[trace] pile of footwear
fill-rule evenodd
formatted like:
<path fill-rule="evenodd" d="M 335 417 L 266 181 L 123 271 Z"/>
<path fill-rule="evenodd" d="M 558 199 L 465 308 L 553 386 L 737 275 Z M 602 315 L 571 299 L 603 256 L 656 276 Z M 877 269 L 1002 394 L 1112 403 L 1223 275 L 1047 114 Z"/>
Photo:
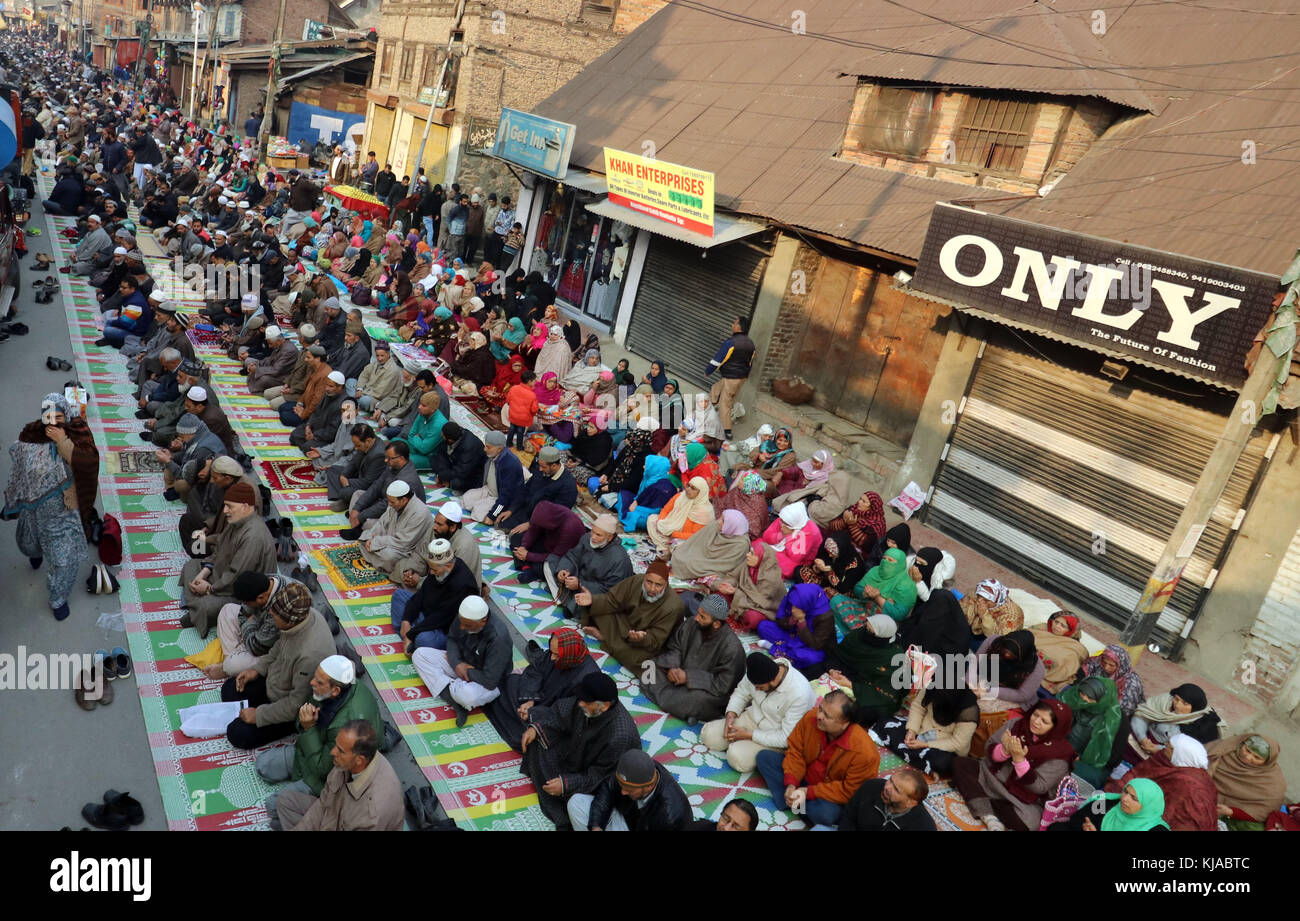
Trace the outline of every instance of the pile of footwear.
<path fill-rule="evenodd" d="M 60 287 L 57 281 L 51 276 L 46 276 L 43 280 L 39 279 L 33 283 L 36 293 L 34 299 L 36 303 L 40 303 L 47 304 L 52 302 L 54 294 L 58 292 Z"/>
<path fill-rule="evenodd" d="M 125 648 L 118 645 L 110 652 L 100 648 L 94 655 L 91 668 L 83 672 L 74 686 L 74 698 L 79 707 L 87 711 L 93 710 L 97 704 L 103 706 L 111 704 L 115 696 L 111 682 L 115 680 L 130 677 L 132 673 L 131 659 Z"/>

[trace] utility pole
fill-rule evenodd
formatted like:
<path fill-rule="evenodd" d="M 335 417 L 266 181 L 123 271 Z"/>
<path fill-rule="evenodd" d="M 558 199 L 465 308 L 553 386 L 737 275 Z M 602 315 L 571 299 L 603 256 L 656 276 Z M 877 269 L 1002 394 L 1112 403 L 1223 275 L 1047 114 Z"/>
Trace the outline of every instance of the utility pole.
<path fill-rule="evenodd" d="M 278 17 L 269 71 L 264 112 L 256 141 L 260 162 L 266 162 L 266 151 L 269 146 L 265 142 L 275 110 L 283 39 L 283 31 L 286 1 L 280 0 Z"/>
<path fill-rule="evenodd" d="M 460 30 L 465 8 L 465 0 L 459 0 L 446 51 L 446 56 L 440 69 L 438 81 L 435 86 L 425 126 L 414 165 L 409 167 L 411 171 L 411 184 L 408 190 L 408 195 L 413 194 L 417 186 L 424 153 L 431 126 L 453 50 L 455 33 Z"/>
<path fill-rule="evenodd" d="M 191 88 L 188 121 L 195 123 L 195 101 L 198 77 L 198 45 L 202 14 L 204 9 L 201 3 L 195 1 L 192 5 L 192 14 L 194 33 L 194 45 L 192 59 Z"/>
<path fill-rule="evenodd" d="M 141 86 L 148 68 L 147 55 L 150 40 L 151 22 L 151 0 L 145 0 L 143 27 L 140 31 L 140 50 L 136 68 L 135 83 L 137 87 Z"/>
<path fill-rule="evenodd" d="M 214 6 L 211 23 L 209 27 L 208 42 L 204 50 L 202 63 L 199 70 L 206 74 L 209 56 L 212 60 L 213 82 L 215 85 L 215 78 L 219 65 L 218 57 L 219 51 L 216 44 L 217 38 L 218 24 L 223 7 L 230 4 L 223 2 L 217 2 Z M 215 126 L 215 112 L 214 114 L 214 128 Z M 227 100 L 230 95 L 227 91 Z"/>
<path fill-rule="evenodd" d="M 1284 333 L 1277 342 L 1285 346 L 1281 355 L 1275 354 L 1266 341 L 1212 452 L 1203 468 L 1191 495 L 1166 543 L 1136 609 L 1131 614 L 1120 639 L 1135 664 L 1148 643 L 1160 614 L 1168 603 L 1252 433 L 1262 416 L 1275 410 L 1266 401 L 1280 371 L 1289 368 L 1295 341 L 1295 306 L 1300 295 L 1300 258 L 1299 254 L 1281 281 L 1289 286 L 1269 330 L 1283 329 Z"/>

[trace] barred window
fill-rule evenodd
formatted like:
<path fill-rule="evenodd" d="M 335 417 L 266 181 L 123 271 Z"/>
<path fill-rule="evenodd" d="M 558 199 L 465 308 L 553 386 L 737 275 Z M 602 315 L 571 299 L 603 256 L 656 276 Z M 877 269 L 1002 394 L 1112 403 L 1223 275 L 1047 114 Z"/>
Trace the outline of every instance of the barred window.
<path fill-rule="evenodd" d="M 966 100 L 955 136 L 955 157 L 960 164 L 1003 173 L 1018 173 L 1027 153 L 1038 109 L 1038 103 L 1017 97 L 971 95 Z"/>

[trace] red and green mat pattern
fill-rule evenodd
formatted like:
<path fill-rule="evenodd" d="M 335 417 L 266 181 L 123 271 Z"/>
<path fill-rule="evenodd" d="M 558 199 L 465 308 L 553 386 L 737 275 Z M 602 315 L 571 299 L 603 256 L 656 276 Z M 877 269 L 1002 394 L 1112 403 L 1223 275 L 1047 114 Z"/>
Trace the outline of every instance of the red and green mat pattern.
<path fill-rule="evenodd" d="M 100 476 L 104 509 L 123 521 L 125 550 L 121 599 L 147 729 L 170 829 L 255 829 L 268 827 L 263 801 L 274 789 L 257 778 L 250 753 L 232 749 L 224 738 L 194 741 L 179 733 L 179 709 L 219 699 L 220 682 L 208 679 L 183 660 L 206 645 L 192 630 L 180 630 L 178 573 L 186 558 L 176 528 L 178 506 L 163 499 L 161 475 Z M 345 544 L 336 532 L 347 522 L 329 510 L 324 488 L 275 490 L 277 510 L 293 522 L 295 539 L 310 560 L 325 593 L 417 761 L 450 816 L 463 827 L 479 830 L 549 829 L 529 779 L 518 772 L 520 761 L 478 710 L 457 730 L 451 710 L 431 695 L 414 670 L 389 622 L 390 585 L 350 589 L 332 584 L 319 553 Z M 739 775 L 699 741 L 699 730 L 661 712 L 642 696 L 633 677 L 592 643 L 592 655 L 617 682 L 622 700 L 638 724 L 646 750 L 672 770 L 699 816 L 716 817 L 727 800 L 742 794 L 757 806 L 764 828 L 801 828 L 801 819 L 776 809 L 757 775 Z M 85 280 L 61 276 L 79 378 L 90 392 L 89 420 L 103 451 L 142 449 L 124 360 L 113 350 L 93 347 L 99 335 L 97 302 Z M 249 395 L 237 365 L 216 348 L 201 345 L 195 348 L 210 369 L 212 387 L 261 476 L 261 461 L 303 459 L 287 441 L 288 431 L 263 399 Z M 519 584 L 499 533 L 475 523 L 483 555 L 483 574 L 497 606 L 525 636 L 540 637 L 564 623 L 545 589 Z M 928 805 L 942 828 L 977 828 L 956 793 L 935 784 Z M 57 264 L 67 264 L 74 245 L 59 233 L 73 221 L 48 217 Z M 142 234 L 140 241 L 156 279 L 163 280 L 172 270 L 152 240 Z M 481 420 L 456 403 L 452 418 L 480 436 L 486 430 Z M 432 506 L 454 497 L 447 490 L 428 489 Z M 903 763 L 886 751 L 881 767 L 886 773 Z M 752 648 L 756 637 L 744 635 L 745 645 Z"/>

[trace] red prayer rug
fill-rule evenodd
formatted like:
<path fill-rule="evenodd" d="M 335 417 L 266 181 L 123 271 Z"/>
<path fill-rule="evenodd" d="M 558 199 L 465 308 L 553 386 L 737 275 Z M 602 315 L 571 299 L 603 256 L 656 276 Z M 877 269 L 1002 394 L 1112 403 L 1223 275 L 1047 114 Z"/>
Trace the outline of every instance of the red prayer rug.
<path fill-rule="evenodd" d="M 316 471 L 311 461 L 301 460 L 262 460 L 260 464 L 265 478 L 271 490 L 300 490 L 319 487 L 315 480 Z"/>

